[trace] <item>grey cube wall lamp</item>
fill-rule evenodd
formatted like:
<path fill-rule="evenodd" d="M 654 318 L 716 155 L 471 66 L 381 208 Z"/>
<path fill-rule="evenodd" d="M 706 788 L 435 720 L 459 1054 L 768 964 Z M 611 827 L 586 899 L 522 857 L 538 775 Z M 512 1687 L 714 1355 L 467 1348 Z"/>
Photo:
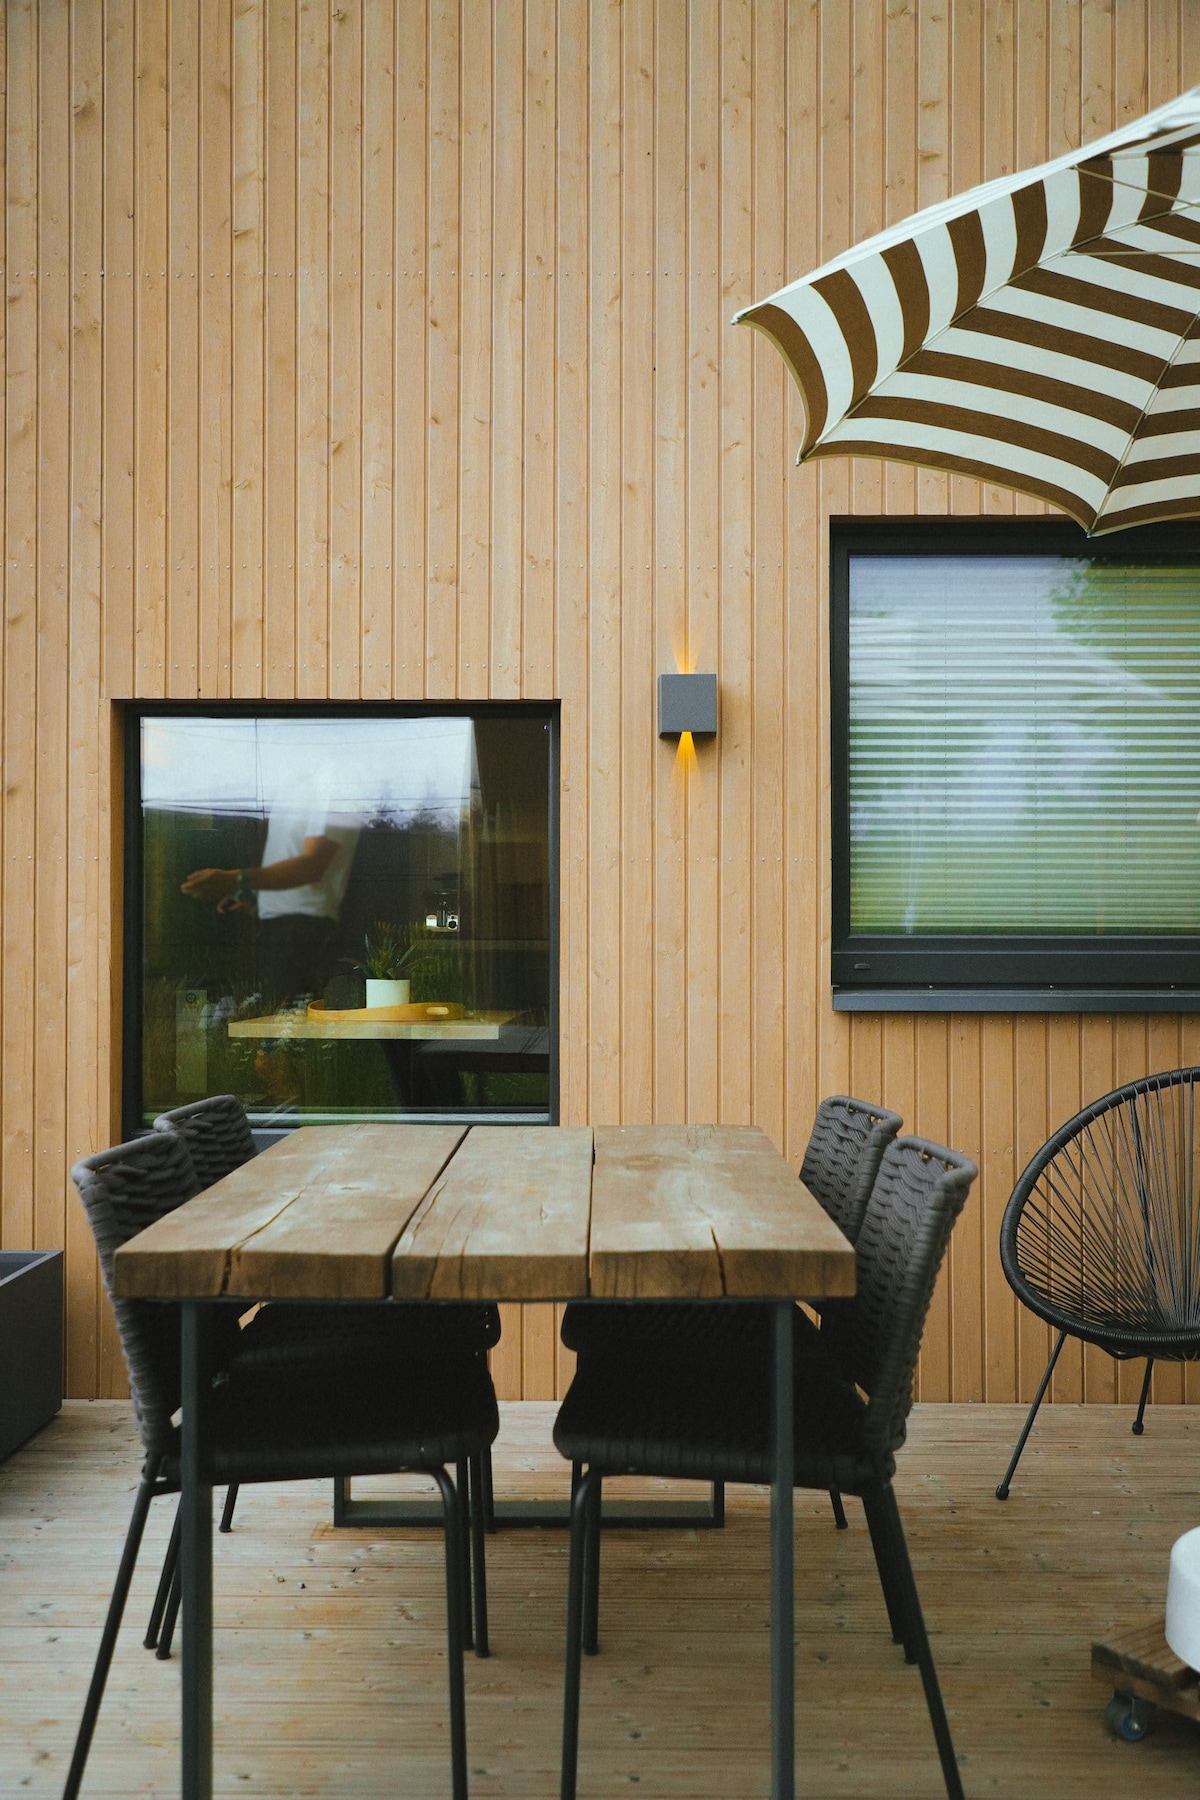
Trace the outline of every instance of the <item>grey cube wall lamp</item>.
<path fill-rule="evenodd" d="M 658 676 L 658 732 L 660 737 L 678 737 L 684 733 L 700 736 L 714 736 L 717 731 L 717 676 L 712 673 L 663 673 Z"/>

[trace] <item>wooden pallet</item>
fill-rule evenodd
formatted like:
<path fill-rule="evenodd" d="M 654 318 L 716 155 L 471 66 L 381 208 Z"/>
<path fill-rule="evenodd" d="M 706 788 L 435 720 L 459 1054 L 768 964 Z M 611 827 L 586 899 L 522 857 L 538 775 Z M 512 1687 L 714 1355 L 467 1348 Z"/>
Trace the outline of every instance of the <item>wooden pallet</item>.
<path fill-rule="evenodd" d="M 1200 1675 L 1177 1657 L 1165 1642 L 1162 1619 L 1157 1617 L 1150 1623 L 1118 1633 L 1109 1643 L 1093 1643 L 1091 1657 L 1091 1676 L 1120 1694 L 1128 1694 L 1189 1718 L 1200 1720 Z"/>

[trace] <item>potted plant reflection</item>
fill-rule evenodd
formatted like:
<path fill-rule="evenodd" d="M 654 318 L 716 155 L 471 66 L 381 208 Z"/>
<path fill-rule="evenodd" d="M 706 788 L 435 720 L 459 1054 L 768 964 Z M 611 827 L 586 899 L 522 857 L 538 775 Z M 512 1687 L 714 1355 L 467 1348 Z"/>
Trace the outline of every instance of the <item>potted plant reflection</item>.
<path fill-rule="evenodd" d="M 414 943 L 411 929 L 381 919 L 364 938 L 364 954 L 356 967 L 365 979 L 365 1004 L 368 1009 L 408 1005 L 410 997 L 410 979 L 404 974 L 418 954 L 418 946 Z"/>

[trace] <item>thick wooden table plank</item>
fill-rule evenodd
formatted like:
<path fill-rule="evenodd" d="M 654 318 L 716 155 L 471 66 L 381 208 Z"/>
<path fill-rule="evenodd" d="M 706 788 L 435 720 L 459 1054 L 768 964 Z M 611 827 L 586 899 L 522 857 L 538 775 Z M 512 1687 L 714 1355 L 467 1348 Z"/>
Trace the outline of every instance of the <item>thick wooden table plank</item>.
<path fill-rule="evenodd" d="M 121 1295 L 175 1298 L 236 1294 L 250 1298 L 379 1299 L 390 1290 L 399 1298 L 544 1300 L 572 1298 L 819 1296 L 853 1292 L 853 1252 L 760 1130 L 736 1126 L 652 1126 L 596 1129 L 593 1193 L 593 1132 L 582 1128 L 438 1126 L 387 1123 L 314 1128 L 295 1133 L 117 1251 L 117 1290 Z"/>
<path fill-rule="evenodd" d="M 398 1242 L 392 1264 L 392 1292 L 399 1299 L 473 1299 L 539 1301 L 587 1295 L 587 1259 L 593 1142 L 591 1129 L 530 1126 L 476 1126 L 431 1189 Z"/>
<path fill-rule="evenodd" d="M 590 1255 L 590 1293 L 597 1298 L 820 1297 L 854 1292 L 854 1250 L 761 1131 L 747 1127 L 654 1125 L 596 1128 Z"/>
<path fill-rule="evenodd" d="M 175 1212 L 164 1216 L 114 1253 L 114 1284 L 118 1297 L 200 1298 L 224 1294 L 232 1249 L 269 1222 L 287 1205 L 294 1192 L 287 1189 L 284 1165 L 295 1152 L 296 1137 L 285 1139 L 226 1179 L 217 1183 Z"/>
<path fill-rule="evenodd" d="M 290 1135 L 115 1252 L 116 1293 L 125 1297 L 200 1298 L 240 1292 L 250 1297 L 385 1298 L 388 1292 L 388 1255 L 416 1205 L 465 1134 L 462 1127 L 390 1124 L 310 1128 Z"/>
<path fill-rule="evenodd" d="M 466 1126 L 382 1123 L 315 1129 L 301 1177 L 291 1186 L 291 1201 L 271 1222 L 232 1252 L 227 1292 L 258 1298 L 379 1299 L 389 1294 L 391 1254 L 403 1228 L 466 1135 Z"/>

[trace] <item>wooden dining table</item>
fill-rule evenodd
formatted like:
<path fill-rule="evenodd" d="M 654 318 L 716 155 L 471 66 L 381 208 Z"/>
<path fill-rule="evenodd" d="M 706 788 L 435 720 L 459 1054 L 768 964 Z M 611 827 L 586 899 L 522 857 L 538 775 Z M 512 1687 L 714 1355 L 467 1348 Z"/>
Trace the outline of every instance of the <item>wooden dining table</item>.
<path fill-rule="evenodd" d="M 219 1301 L 322 1301 L 385 1305 L 393 1302 L 667 1300 L 773 1301 L 774 1475 L 770 1499 L 772 1800 L 794 1800 L 792 1341 L 794 1300 L 849 1295 L 854 1289 L 854 1250 L 763 1132 L 754 1127 L 653 1125 L 594 1128 L 395 1123 L 302 1128 L 136 1236 L 115 1253 L 116 1294 L 182 1302 L 181 1544 L 182 1556 L 182 1800 L 210 1800 L 212 1789 L 212 1490 L 207 1439 L 210 1320 Z"/>

